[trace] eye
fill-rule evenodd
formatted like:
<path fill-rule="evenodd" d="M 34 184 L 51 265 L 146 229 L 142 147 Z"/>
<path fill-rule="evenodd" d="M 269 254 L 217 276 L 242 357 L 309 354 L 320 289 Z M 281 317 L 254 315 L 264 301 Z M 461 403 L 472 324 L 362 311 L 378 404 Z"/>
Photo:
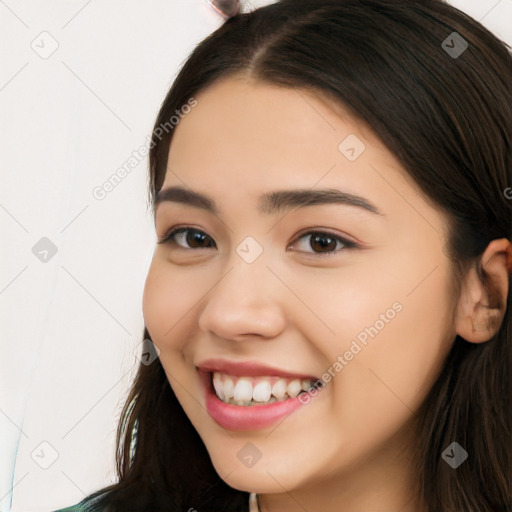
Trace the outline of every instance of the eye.
<path fill-rule="evenodd" d="M 164 238 L 158 241 L 159 244 L 163 244 L 168 243 L 168 244 L 177 245 L 182 248 L 188 249 L 216 247 L 215 243 L 211 237 L 202 231 L 191 227 L 181 227 L 179 228 L 171 229 L 164 237 Z"/>
<path fill-rule="evenodd" d="M 347 240 L 341 237 L 328 232 L 316 231 L 311 231 L 301 235 L 297 240 L 291 244 L 290 248 L 299 252 L 303 252 L 311 254 L 334 254 L 347 249 L 358 247 L 356 243 Z M 204 232 L 195 228 L 189 227 L 172 228 L 158 243 L 161 244 L 171 244 L 185 249 L 216 248 L 216 244 L 212 238 Z M 306 241 L 309 237 L 309 242 Z"/>
<path fill-rule="evenodd" d="M 291 248 L 300 252 L 304 252 L 312 254 L 334 254 L 344 250 L 357 247 L 358 245 L 343 238 L 327 232 L 317 231 L 311 231 L 302 235 L 298 238 L 298 242 L 293 242 Z"/>

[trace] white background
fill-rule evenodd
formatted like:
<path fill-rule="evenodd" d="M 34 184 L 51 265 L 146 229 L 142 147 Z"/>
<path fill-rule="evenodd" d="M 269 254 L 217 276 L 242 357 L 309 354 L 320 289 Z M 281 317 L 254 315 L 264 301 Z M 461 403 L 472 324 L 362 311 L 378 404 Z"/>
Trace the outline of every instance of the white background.
<path fill-rule="evenodd" d="M 47 511 L 77 503 L 86 495 L 114 481 L 114 443 L 118 417 L 138 364 L 137 356 L 143 332 L 141 304 L 144 282 L 156 239 L 147 201 L 147 159 L 143 160 L 101 201 L 91 194 L 148 141 L 158 109 L 181 64 L 196 44 L 224 21 L 204 0 L 84 0 L 34 1 L 0 0 L 0 36 L 2 63 L 0 71 L 0 173 L 0 316 L 1 322 L 0 383 L 0 512 Z M 459 1 L 450 2 L 480 21 L 512 46 L 512 0 Z M 42 237 L 48 237 L 58 250 L 46 263 L 39 260 L 31 250 Z M 269 0 L 241 2 L 246 10 L 273 2 Z M 59 46 L 51 56 L 43 59 L 31 46 L 42 52 L 52 50 L 52 44 Z"/>

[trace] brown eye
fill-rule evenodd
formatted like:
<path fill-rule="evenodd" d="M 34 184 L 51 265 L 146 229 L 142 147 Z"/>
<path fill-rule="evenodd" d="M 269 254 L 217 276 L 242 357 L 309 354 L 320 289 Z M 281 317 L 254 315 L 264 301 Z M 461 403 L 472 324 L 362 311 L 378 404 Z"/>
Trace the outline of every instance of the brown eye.
<path fill-rule="evenodd" d="M 338 236 L 325 232 L 309 232 L 299 237 L 297 242 L 292 245 L 293 249 L 299 252 L 304 252 L 312 254 L 334 254 L 343 250 L 356 247 L 357 245 Z"/>
<path fill-rule="evenodd" d="M 317 234 L 311 236 L 310 242 L 310 246 L 313 250 L 316 248 L 320 250 L 317 252 L 330 252 L 336 248 L 337 242 L 335 238 L 330 236 Z"/>
<path fill-rule="evenodd" d="M 191 228 L 182 227 L 177 229 L 171 230 L 163 239 L 158 242 L 159 244 L 168 243 L 174 244 L 186 249 L 203 248 L 215 247 L 215 243 L 211 237 L 205 233 L 199 230 Z"/>

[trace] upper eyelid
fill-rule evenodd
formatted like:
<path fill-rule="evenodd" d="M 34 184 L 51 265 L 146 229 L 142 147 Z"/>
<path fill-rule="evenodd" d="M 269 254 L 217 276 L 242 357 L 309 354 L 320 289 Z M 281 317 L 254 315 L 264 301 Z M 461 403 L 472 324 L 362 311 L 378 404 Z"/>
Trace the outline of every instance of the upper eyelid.
<path fill-rule="evenodd" d="M 309 256 L 317 256 L 326 257 L 330 255 L 332 256 L 345 251 L 347 249 L 356 248 L 360 248 L 360 244 L 351 240 L 347 237 L 332 233 L 328 230 L 316 229 L 309 229 L 298 234 L 293 240 L 290 244 L 292 245 L 306 236 L 310 236 L 314 234 L 318 234 L 327 235 L 333 238 L 341 243 L 344 247 L 340 249 L 333 251 L 324 252 L 306 251 L 295 251 L 305 254 Z"/>
<path fill-rule="evenodd" d="M 159 239 L 159 243 L 163 243 L 165 241 L 169 242 L 171 238 L 177 234 L 182 233 L 188 231 L 196 231 L 204 234 L 212 240 L 216 246 L 216 243 L 212 236 L 205 231 L 201 229 L 190 226 L 176 226 L 171 228 L 167 230 L 161 239 Z M 185 248 L 177 244 L 176 244 L 179 248 Z"/>
<path fill-rule="evenodd" d="M 301 238 L 306 235 L 315 234 L 319 234 L 317 233 L 329 235 L 342 241 L 350 244 L 359 245 L 359 243 L 352 239 L 349 235 L 345 235 L 334 233 L 327 228 L 306 228 L 303 230 L 299 231 L 299 233 L 295 236 L 294 241 Z"/>

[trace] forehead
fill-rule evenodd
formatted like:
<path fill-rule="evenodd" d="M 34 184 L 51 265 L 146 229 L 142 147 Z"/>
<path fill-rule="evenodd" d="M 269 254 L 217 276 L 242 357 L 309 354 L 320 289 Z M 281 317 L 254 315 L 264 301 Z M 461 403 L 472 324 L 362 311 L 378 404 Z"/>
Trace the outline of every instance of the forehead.
<path fill-rule="evenodd" d="M 169 163 L 175 165 L 185 157 L 189 160 L 206 161 L 213 165 L 220 159 L 224 162 L 238 159 L 242 162 L 256 153 L 261 163 L 265 163 L 269 154 L 274 159 L 279 158 L 293 161 L 313 153 L 317 158 L 319 152 L 326 152 L 326 158 L 333 162 L 341 156 L 339 145 L 349 134 L 355 135 L 374 151 L 379 150 L 381 159 L 384 155 L 395 163 L 394 159 L 367 125 L 348 113 L 341 104 L 311 91 L 281 87 L 247 78 L 242 75 L 236 75 L 215 82 L 195 96 L 197 105 L 181 118 L 174 130 L 169 150 Z"/>
<path fill-rule="evenodd" d="M 386 151 L 379 139 L 366 123 L 352 114 L 341 102 L 324 92 L 295 88 L 283 87 L 249 78 L 244 75 L 234 75 L 215 82 L 195 96 L 197 105 L 190 113 L 184 116 L 174 131 L 174 135 L 170 151 L 177 145 L 177 140 L 191 135 L 197 138 L 197 147 L 211 141 L 222 142 L 227 146 L 233 139 L 224 138 L 225 132 L 235 136 L 238 143 L 265 141 L 283 149 L 297 141 L 311 141 L 311 145 L 317 145 L 320 139 L 326 140 L 324 145 L 332 143 L 336 149 L 341 136 L 344 132 L 357 134 L 374 146 Z M 275 139 L 278 134 L 283 136 L 279 139 Z"/>
<path fill-rule="evenodd" d="M 221 197 L 239 193 L 255 199 L 270 190 L 314 187 L 342 189 L 346 192 L 366 197 L 386 212 L 388 201 L 395 210 L 399 207 L 397 200 L 401 196 L 416 201 L 423 195 L 396 158 L 385 146 L 367 124 L 350 114 L 341 103 L 313 91 L 281 87 L 237 75 L 219 80 L 196 95 L 197 105 L 181 118 L 175 129 L 169 150 L 168 165 L 163 187 L 180 185 Z M 352 146 L 357 151 L 356 158 L 348 158 L 347 150 Z"/>

